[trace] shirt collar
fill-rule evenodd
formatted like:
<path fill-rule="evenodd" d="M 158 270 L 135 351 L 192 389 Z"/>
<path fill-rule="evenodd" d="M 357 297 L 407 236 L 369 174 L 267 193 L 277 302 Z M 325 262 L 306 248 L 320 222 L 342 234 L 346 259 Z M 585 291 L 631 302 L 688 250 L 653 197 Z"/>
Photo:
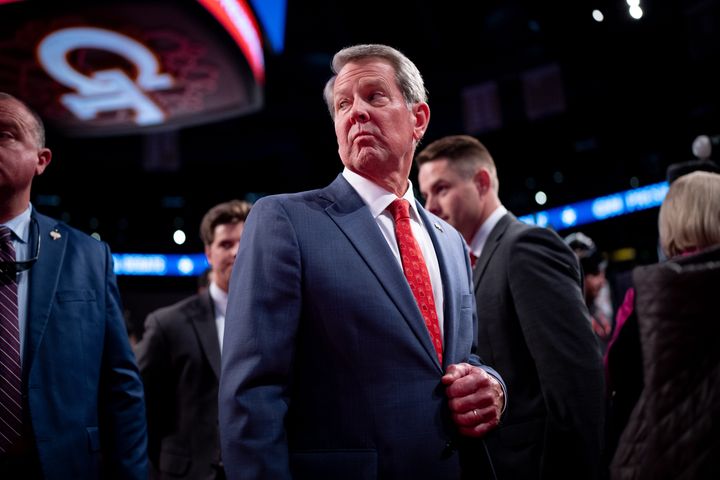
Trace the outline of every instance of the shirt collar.
<path fill-rule="evenodd" d="M 346 168 L 342 172 L 343 177 L 348 181 L 362 199 L 368 206 L 374 218 L 382 214 L 393 201 L 398 198 L 395 194 L 387 190 L 368 179 Z M 412 182 L 408 180 L 409 186 L 402 198 L 408 201 L 412 212 L 416 220 L 421 221 L 415 200 Z"/>
<path fill-rule="evenodd" d="M 14 234 L 14 238 L 24 243 L 28 243 L 30 231 L 31 211 L 33 211 L 30 204 L 25 211 L 19 215 L 5 223 L 4 226 L 8 227 Z"/>
<path fill-rule="evenodd" d="M 470 251 L 479 258 L 489 235 L 492 230 L 501 218 L 507 213 L 507 209 L 502 204 L 496 208 L 480 227 L 472 239 L 470 246 Z"/>
<path fill-rule="evenodd" d="M 215 282 L 211 282 L 208 289 L 211 297 L 219 313 L 225 317 L 228 300 L 228 293 L 222 290 Z"/>

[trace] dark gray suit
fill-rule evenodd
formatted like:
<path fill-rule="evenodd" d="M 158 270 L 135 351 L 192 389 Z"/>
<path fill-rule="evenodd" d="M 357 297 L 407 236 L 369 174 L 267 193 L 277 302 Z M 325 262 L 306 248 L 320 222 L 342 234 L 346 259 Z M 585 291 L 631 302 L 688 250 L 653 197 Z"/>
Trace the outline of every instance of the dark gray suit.
<path fill-rule="evenodd" d="M 581 278 L 578 263 L 573 253 L 556 233 L 548 229 L 523 224 L 507 213 L 492 230 L 473 271 L 479 325 L 478 354 L 502 373 L 508 390 L 508 403 L 499 428 L 486 438 L 498 477 L 516 480 L 569 478 L 585 480 L 595 478 L 599 469 L 603 419 L 603 374 L 600 350 L 591 328 L 581 289 Z"/>
<path fill-rule="evenodd" d="M 136 348 L 138 362 L 145 386 L 148 417 L 149 453 L 153 477 L 160 478 L 215 479 L 220 463 L 217 402 L 218 383 L 220 368 L 220 350 L 212 301 L 209 293 L 205 292 L 160 309 L 148 315 L 143 338 Z"/>

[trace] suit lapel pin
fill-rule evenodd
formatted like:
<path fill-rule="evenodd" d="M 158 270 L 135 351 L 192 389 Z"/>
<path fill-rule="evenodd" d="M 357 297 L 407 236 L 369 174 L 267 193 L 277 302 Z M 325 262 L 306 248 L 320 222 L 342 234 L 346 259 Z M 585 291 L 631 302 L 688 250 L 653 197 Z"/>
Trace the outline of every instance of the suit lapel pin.
<path fill-rule="evenodd" d="M 56 229 L 54 229 L 49 233 L 50 237 L 54 240 L 57 240 L 61 238 L 62 236 L 60 232 Z"/>
<path fill-rule="evenodd" d="M 433 224 L 435 228 L 441 232 L 443 232 L 443 229 L 439 223 L 436 222 Z"/>

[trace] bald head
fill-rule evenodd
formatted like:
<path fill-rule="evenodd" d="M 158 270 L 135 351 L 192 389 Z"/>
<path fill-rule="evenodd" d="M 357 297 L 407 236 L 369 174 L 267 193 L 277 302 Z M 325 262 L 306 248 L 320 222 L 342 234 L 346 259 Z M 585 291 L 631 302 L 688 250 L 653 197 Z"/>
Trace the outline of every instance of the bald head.
<path fill-rule="evenodd" d="M 11 102 L 17 104 L 28 113 L 31 121 L 29 126 L 38 148 L 43 148 L 45 145 L 45 131 L 43 122 L 39 115 L 24 102 L 9 94 L 4 92 L 0 92 L 0 102 Z"/>

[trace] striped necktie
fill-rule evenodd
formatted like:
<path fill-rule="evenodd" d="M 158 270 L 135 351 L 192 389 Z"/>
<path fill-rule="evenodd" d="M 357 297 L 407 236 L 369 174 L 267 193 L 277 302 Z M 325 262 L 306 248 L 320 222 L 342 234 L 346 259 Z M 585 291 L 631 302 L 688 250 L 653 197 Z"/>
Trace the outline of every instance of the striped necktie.
<path fill-rule="evenodd" d="M 18 443 L 22 435 L 22 403 L 20 350 L 18 316 L 18 303 L 16 273 L 12 266 L 16 260 L 14 248 L 12 242 L 12 233 L 8 227 L 0 226 L 0 260 L 4 268 L 0 269 L 0 453 L 10 452 Z"/>

